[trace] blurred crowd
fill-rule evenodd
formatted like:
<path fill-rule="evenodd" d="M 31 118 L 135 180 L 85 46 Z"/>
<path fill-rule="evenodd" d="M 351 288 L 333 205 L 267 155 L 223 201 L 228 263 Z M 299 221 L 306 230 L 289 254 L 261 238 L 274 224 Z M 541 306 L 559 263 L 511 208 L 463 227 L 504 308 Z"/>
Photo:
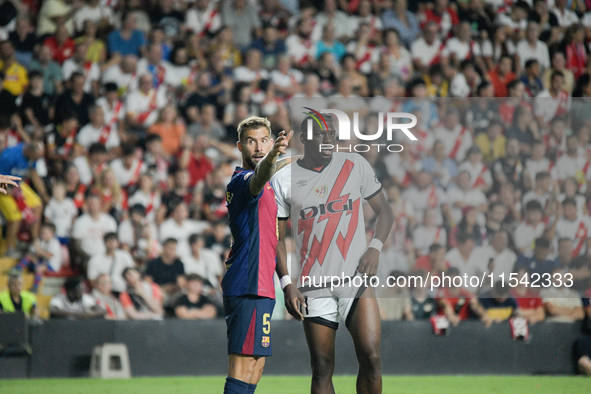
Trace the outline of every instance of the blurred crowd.
<path fill-rule="evenodd" d="M 0 197 L 5 229 L 6 255 L 19 261 L 9 277 L 9 293 L 0 294 L 1 309 L 34 308 L 33 296 L 23 291 L 19 271 L 35 273 L 31 293 L 37 292 L 46 276 L 68 277 L 63 290 L 50 303 L 51 317 L 158 319 L 168 316 L 203 320 L 221 315 L 220 281 L 230 244 L 224 189 L 240 157 L 235 147 L 237 124 L 251 114 L 268 117 L 275 133 L 293 128 L 289 105 L 291 99 L 307 100 L 318 108 L 328 108 L 344 98 L 355 102 L 367 130 L 375 130 L 383 112 L 408 112 L 417 116 L 416 142 L 400 141 L 405 149 L 399 154 L 371 151 L 363 154 L 374 167 L 397 219 L 381 256 L 379 276 L 492 274 L 513 273 L 519 278 L 515 287 L 494 285 L 478 290 L 444 286 L 433 293 L 422 287 L 390 289 L 379 299 L 384 320 L 421 319 L 440 313 L 454 323 L 477 316 L 487 324 L 521 315 L 533 323 L 540 320 L 577 321 L 591 314 L 589 303 L 591 270 L 589 199 L 591 112 L 585 97 L 591 96 L 590 43 L 591 3 L 584 0 L 483 1 L 331 0 L 7 0 L 0 3 L 0 173 L 24 176 L 22 187 Z M 551 286 L 538 292 L 525 282 L 534 274 L 572 275 L 573 286 Z M 372 210 L 365 210 L 367 225 L 372 226 Z M 274 318 L 288 318 L 280 306 Z"/>

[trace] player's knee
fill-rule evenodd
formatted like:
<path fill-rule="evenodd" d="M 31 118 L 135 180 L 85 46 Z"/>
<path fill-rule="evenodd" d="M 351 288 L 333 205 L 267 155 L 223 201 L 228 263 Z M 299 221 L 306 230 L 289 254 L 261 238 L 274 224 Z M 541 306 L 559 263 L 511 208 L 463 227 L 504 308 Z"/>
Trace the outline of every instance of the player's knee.
<path fill-rule="evenodd" d="M 376 372 L 381 370 L 381 357 L 380 352 L 378 348 L 372 348 L 368 350 L 361 356 L 359 361 L 360 367 L 370 372 Z"/>
<path fill-rule="evenodd" d="M 334 370 L 334 360 L 332 357 L 323 355 L 315 355 L 312 360 L 312 371 L 314 376 L 321 378 L 331 378 Z"/>

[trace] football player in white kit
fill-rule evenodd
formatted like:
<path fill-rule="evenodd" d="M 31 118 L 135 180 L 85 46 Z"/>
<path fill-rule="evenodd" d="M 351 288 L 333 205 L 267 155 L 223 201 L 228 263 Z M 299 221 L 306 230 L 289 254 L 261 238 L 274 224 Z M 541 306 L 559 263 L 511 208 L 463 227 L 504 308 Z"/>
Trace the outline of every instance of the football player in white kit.
<path fill-rule="evenodd" d="M 336 146 L 335 129 L 331 115 L 323 115 L 323 122 L 313 122 L 312 138 L 308 140 L 308 116 L 302 123 L 300 139 L 304 146 L 304 156 L 276 173 L 271 183 L 275 191 L 278 208 L 279 229 L 279 241 L 277 249 L 277 272 L 287 273 L 285 237 L 287 217 L 292 217 L 292 233 L 296 240 L 297 267 L 299 275 L 297 287 L 292 284 L 289 276 L 283 276 L 281 282 L 288 311 L 297 319 L 302 320 L 311 358 L 312 374 L 311 393 L 335 393 L 332 381 L 335 359 L 335 333 L 342 318 L 353 339 L 359 364 L 357 383 L 357 393 L 382 393 L 382 385 L 380 347 L 381 324 L 379 311 L 373 288 L 357 284 L 352 278 L 366 274 L 368 279 L 376 274 L 381 248 L 393 225 L 393 214 L 371 165 L 357 153 L 335 153 L 330 146 Z M 374 237 L 368 247 L 361 200 L 366 199 L 378 217 Z M 349 278 L 339 285 L 331 282 L 318 286 L 327 275 Z M 303 276 L 311 278 L 302 283 Z"/>

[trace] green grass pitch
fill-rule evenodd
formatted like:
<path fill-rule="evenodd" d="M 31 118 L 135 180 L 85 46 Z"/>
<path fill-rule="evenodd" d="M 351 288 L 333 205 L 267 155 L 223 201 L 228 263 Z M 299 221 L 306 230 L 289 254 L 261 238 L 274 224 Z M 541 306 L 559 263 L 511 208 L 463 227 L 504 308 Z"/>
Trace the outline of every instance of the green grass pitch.
<path fill-rule="evenodd" d="M 383 393 L 410 394 L 438 394 L 511 393 L 520 394 L 541 393 L 562 394 L 591 392 L 591 379 L 579 376 L 561 376 L 557 377 L 549 376 L 385 376 L 383 380 L 384 386 Z M 0 380 L 0 393 L 21 394 L 112 394 L 182 394 L 186 393 L 207 394 L 221 394 L 223 390 L 224 377 L 164 377 L 160 378 L 135 378 L 127 380 L 71 379 Z M 302 394 L 309 393 L 310 378 L 306 376 L 264 376 L 255 393 L 260 394 Z M 336 394 L 355 394 L 355 376 L 336 376 L 334 379 Z"/>

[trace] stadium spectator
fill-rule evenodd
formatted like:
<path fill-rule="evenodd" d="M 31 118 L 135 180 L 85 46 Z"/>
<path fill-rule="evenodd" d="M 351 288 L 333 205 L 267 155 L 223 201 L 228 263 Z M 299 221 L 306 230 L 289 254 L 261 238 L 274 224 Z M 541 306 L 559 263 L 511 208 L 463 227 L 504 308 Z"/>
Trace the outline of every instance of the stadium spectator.
<path fill-rule="evenodd" d="M 28 291 L 23 290 L 23 285 L 22 278 L 17 275 L 9 275 L 8 280 L 8 289 L 0 292 L 0 312 L 9 313 L 13 313 L 21 310 L 27 317 L 33 317 L 37 315 L 37 301 L 35 295 Z"/>
<path fill-rule="evenodd" d="M 541 70 L 545 70 L 551 67 L 548 48 L 546 44 L 539 39 L 540 32 L 540 28 L 539 24 L 533 21 L 530 21 L 527 26 L 525 38 L 517 43 L 516 53 L 520 61 L 520 66 L 525 67 L 527 62 L 532 59 L 537 61 Z"/>
<path fill-rule="evenodd" d="M 126 290 L 119 295 L 119 300 L 124 310 L 127 317 L 132 320 L 162 320 L 164 311 L 162 305 L 162 294 L 158 285 L 142 280 L 140 273 L 134 268 L 126 268 L 122 274 L 126 284 Z"/>
<path fill-rule="evenodd" d="M 540 290 L 540 297 L 542 298 L 547 315 L 546 321 L 563 322 L 573 322 L 584 319 L 584 313 L 582 301 L 579 294 L 571 288 L 567 287 L 565 281 L 554 281 L 551 288 L 544 288 Z M 552 275 L 558 273 L 562 279 L 566 273 L 562 267 L 556 267 L 550 272 Z"/>
<path fill-rule="evenodd" d="M 217 309 L 212 301 L 203 294 L 204 278 L 195 273 L 192 273 L 186 276 L 186 293 L 180 296 L 175 302 L 174 311 L 176 317 L 182 319 L 205 320 L 215 318 L 217 314 Z"/>
<path fill-rule="evenodd" d="M 508 94 L 507 85 L 509 83 L 516 79 L 516 74 L 512 71 L 513 67 L 513 59 L 509 56 L 502 56 L 499 61 L 498 66 L 489 71 L 488 77 L 494 88 L 494 97 L 507 97 Z"/>
<path fill-rule="evenodd" d="M 189 238 L 189 242 L 191 250 L 191 254 L 183 259 L 184 272 L 188 275 L 193 274 L 199 275 L 203 280 L 207 280 L 212 287 L 216 289 L 220 289 L 220 284 L 224 271 L 219 254 L 217 254 L 210 249 L 205 248 L 205 242 L 202 236 L 198 234 L 192 234 Z"/>
<path fill-rule="evenodd" d="M 524 74 L 520 80 L 524 84 L 526 91 L 527 95 L 531 97 L 536 97 L 544 89 L 540 75 L 541 75 L 539 63 L 536 59 L 528 59 L 525 63 L 525 67 Z"/>
<path fill-rule="evenodd" d="M 44 134 L 46 129 L 50 127 L 49 124 L 51 123 L 50 114 L 54 110 L 52 106 L 53 97 L 44 92 L 44 86 L 43 75 L 37 71 L 31 71 L 28 76 L 30 84 L 27 92 L 23 95 L 19 110 L 25 128 L 29 133 L 33 132 L 35 136 Z"/>
<path fill-rule="evenodd" d="M 146 42 L 143 32 L 136 29 L 136 14 L 133 12 L 128 12 L 121 17 L 122 21 L 121 28 L 110 33 L 108 37 L 108 48 L 111 53 L 115 55 L 125 56 L 126 55 L 134 55 L 139 56 L 145 50 Z"/>
<path fill-rule="evenodd" d="M 164 298 L 165 303 L 185 286 L 185 272 L 183 262 L 177 256 L 177 248 L 178 242 L 173 238 L 168 238 L 163 241 L 163 247 L 161 255 L 159 257 L 148 262 L 145 272 L 146 279 L 158 285 Z"/>
<path fill-rule="evenodd" d="M 466 320 L 470 318 L 470 313 L 481 306 L 478 305 L 478 300 L 472 293 L 465 289 L 454 285 L 452 280 L 460 276 L 460 271 L 454 267 L 450 267 L 445 273 L 450 279 L 446 281 L 444 286 L 438 289 L 436 297 L 437 305 L 437 311 L 438 315 L 447 317 L 447 318 L 453 326 L 457 326 L 462 320 Z"/>
<path fill-rule="evenodd" d="M 66 184 L 60 181 L 55 183 L 52 188 L 52 196 L 44 210 L 44 217 L 46 221 L 55 225 L 56 229 L 55 231 L 58 238 L 63 244 L 67 244 L 69 239 L 71 227 L 74 220 L 78 214 L 78 209 L 72 199 L 66 196 Z"/>
<path fill-rule="evenodd" d="M 73 54 L 75 49 L 75 43 L 65 25 L 60 25 L 54 34 L 48 37 L 43 41 L 43 45 L 50 48 L 52 59 L 61 66 L 65 60 L 69 59 Z"/>
<path fill-rule="evenodd" d="M 56 229 L 52 223 L 46 222 L 41 226 L 39 238 L 34 240 L 25 256 L 18 263 L 17 268 L 24 270 L 27 268 L 35 274 L 34 281 L 31 291 L 36 293 L 44 273 L 48 271 L 51 272 L 59 272 L 62 265 L 62 249 L 60 243 L 56 237 L 55 233 Z"/>
<path fill-rule="evenodd" d="M 395 0 L 392 9 L 385 10 L 382 15 L 382 21 L 385 29 L 392 29 L 397 31 L 403 44 L 408 47 L 420 35 L 420 27 L 416 15 L 412 12 L 408 11 L 408 5 L 406 0 Z"/>
<path fill-rule="evenodd" d="M 524 204 L 525 210 L 524 220 L 517 226 L 513 235 L 513 241 L 514 247 L 519 254 L 522 254 L 526 257 L 532 257 L 534 249 L 533 246 L 535 240 L 543 235 L 546 228 L 546 224 L 542 221 L 543 215 L 543 208 L 539 201 L 534 199 Z"/>
<path fill-rule="evenodd" d="M 588 234 L 591 229 L 591 220 L 588 216 L 580 215 L 577 209 L 575 198 L 565 198 L 561 204 L 563 215 L 557 218 L 549 229 L 546 236 L 550 239 L 555 239 L 567 238 L 571 240 L 573 245 L 573 249 L 572 256 L 576 256 L 585 254 L 586 248 L 586 242 Z"/>
<path fill-rule="evenodd" d="M 12 44 L 15 50 L 15 54 L 17 62 L 25 67 L 28 67 L 33 55 L 34 48 L 37 43 L 37 37 L 31 25 L 29 17 L 22 15 L 16 19 L 16 25 L 14 31 L 9 33 L 8 38 Z"/>
<path fill-rule="evenodd" d="M 77 218 L 74 222 L 71 235 L 73 244 L 74 251 L 85 260 L 104 254 L 106 249 L 104 242 L 104 236 L 108 233 L 117 231 L 117 223 L 111 216 L 101 211 L 101 198 L 98 194 L 92 193 L 86 197 L 86 206 L 87 212 Z"/>
<path fill-rule="evenodd" d="M 154 88 L 152 75 L 148 74 L 142 74 L 138 81 L 139 89 L 130 93 L 127 97 L 125 105 L 127 113 L 126 118 L 131 130 L 138 132 L 143 131 L 155 123 L 158 118 L 159 110 L 166 106 L 168 102 L 165 89 L 161 88 Z"/>
<path fill-rule="evenodd" d="M 490 245 L 477 247 L 474 252 L 482 262 L 486 262 L 486 267 L 485 271 L 489 274 L 492 273 L 494 278 L 499 278 L 503 274 L 508 277 L 508 276 L 513 270 L 517 259 L 517 255 L 512 250 L 508 248 L 509 242 L 507 232 L 503 230 L 500 230 L 490 236 Z"/>
<path fill-rule="evenodd" d="M 447 233 L 445 228 L 436 225 L 436 212 L 433 208 L 428 208 L 423 215 L 423 223 L 415 228 L 412 235 L 412 239 L 415 250 L 415 254 L 417 257 L 422 256 L 427 254 L 431 245 L 436 244 L 447 245 Z"/>
<path fill-rule="evenodd" d="M 181 259 L 191 254 L 188 240 L 191 234 L 200 234 L 210 227 L 206 221 L 189 219 L 187 205 L 181 201 L 173 205 L 171 215 L 171 217 L 162 223 L 159 228 L 159 239 L 163 242 L 169 238 L 173 238 L 177 240 L 178 244 L 178 254 Z"/>
<path fill-rule="evenodd" d="M 224 25 L 230 27 L 233 34 L 233 43 L 239 48 L 243 50 L 250 46 L 254 36 L 260 36 L 260 31 L 262 24 L 260 20 L 257 16 L 254 7 L 245 0 L 230 1 L 224 0 L 222 3 L 222 18 Z"/>
<path fill-rule="evenodd" d="M 105 319 L 114 320 L 121 320 L 126 319 L 125 313 L 118 299 L 113 296 L 112 289 L 112 284 L 110 275 L 107 273 L 102 273 L 96 278 L 91 295 L 97 301 L 97 305 L 101 306 L 106 310 Z"/>
<path fill-rule="evenodd" d="M 101 275 L 108 274 L 112 279 L 112 291 L 117 295 L 125 290 L 125 283 L 121 273 L 128 267 L 134 267 L 135 265 L 131 256 L 127 251 L 119 249 L 120 244 L 117 238 L 117 234 L 113 232 L 108 232 L 104 237 L 105 252 L 92 256 L 88 262 L 87 277 L 90 281 L 93 281 L 95 288 Z"/>
<path fill-rule="evenodd" d="M 526 269 L 530 274 L 535 273 L 539 275 L 546 273 L 550 273 L 556 266 L 555 262 L 549 259 L 550 247 L 550 243 L 546 237 L 540 237 L 536 239 L 532 257 L 525 257 L 524 255 L 520 255 L 515 265 L 514 269 Z"/>
<path fill-rule="evenodd" d="M 411 282 L 410 284 L 411 288 L 411 309 L 413 316 L 413 320 L 423 320 L 428 319 L 437 312 L 437 305 L 436 301 L 428 292 L 428 280 L 427 272 L 423 270 L 418 270 L 410 273 L 409 277 L 419 277 L 422 281 L 417 280 L 416 285 Z"/>
<path fill-rule="evenodd" d="M 19 96 L 24 93 L 29 83 L 27 72 L 23 66 L 17 62 L 16 53 L 11 41 L 7 40 L 0 43 L 0 68 L 4 73 L 3 88 L 15 96 Z"/>
<path fill-rule="evenodd" d="M 70 76 L 68 90 L 65 91 L 56 98 L 55 105 L 56 110 L 54 119 L 54 123 L 58 124 L 65 119 L 66 114 L 75 114 L 80 125 L 85 125 L 90 122 L 89 115 L 89 110 L 95 101 L 92 95 L 84 91 L 85 81 L 85 75 L 76 71 Z"/>
<path fill-rule="evenodd" d="M 63 85 L 62 83 L 63 79 L 62 71 L 60 65 L 52 59 L 52 55 L 51 48 L 46 45 L 42 45 L 39 50 L 37 58 L 31 60 L 28 67 L 30 72 L 34 71 L 38 71 L 42 73 L 44 82 L 43 89 L 45 93 L 51 96 L 62 93 Z"/>
<path fill-rule="evenodd" d="M 510 288 L 510 295 L 514 298 L 517 303 L 518 307 L 516 315 L 521 317 L 525 317 L 528 321 L 532 325 L 545 319 L 545 312 L 542 300 L 537 293 L 532 290 L 529 286 L 531 279 L 528 275 L 527 269 L 523 268 L 513 270 L 513 272 L 516 276 L 517 282 L 512 282 L 517 285 Z"/>
<path fill-rule="evenodd" d="M 99 319 L 105 317 L 106 311 L 103 307 L 98 305 L 96 300 L 92 296 L 83 293 L 83 285 L 80 278 L 75 277 L 67 279 L 64 285 L 64 293 L 57 294 L 51 298 L 49 309 L 51 318 L 62 318 L 78 320 Z"/>
<path fill-rule="evenodd" d="M 467 151 L 473 144 L 472 138 L 469 130 L 460 123 L 460 116 L 458 109 L 454 107 L 450 107 L 446 112 L 442 124 L 433 131 L 435 139 L 441 141 L 444 147 L 445 156 L 458 162 L 463 162 L 466 156 Z"/>
<path fill-rule="evenodd" d="M 509 293 L 509 286 L 507 286 L 501 281 L 497 281 L 492 289 L 484 293 L 479 297 L 479 301 L 486 311 L 486 317 L 485 324 L 494 323 L 500 323 L 507 320 L 515 315 L 518 309 L 518 305 L 514 298 Z"/>

